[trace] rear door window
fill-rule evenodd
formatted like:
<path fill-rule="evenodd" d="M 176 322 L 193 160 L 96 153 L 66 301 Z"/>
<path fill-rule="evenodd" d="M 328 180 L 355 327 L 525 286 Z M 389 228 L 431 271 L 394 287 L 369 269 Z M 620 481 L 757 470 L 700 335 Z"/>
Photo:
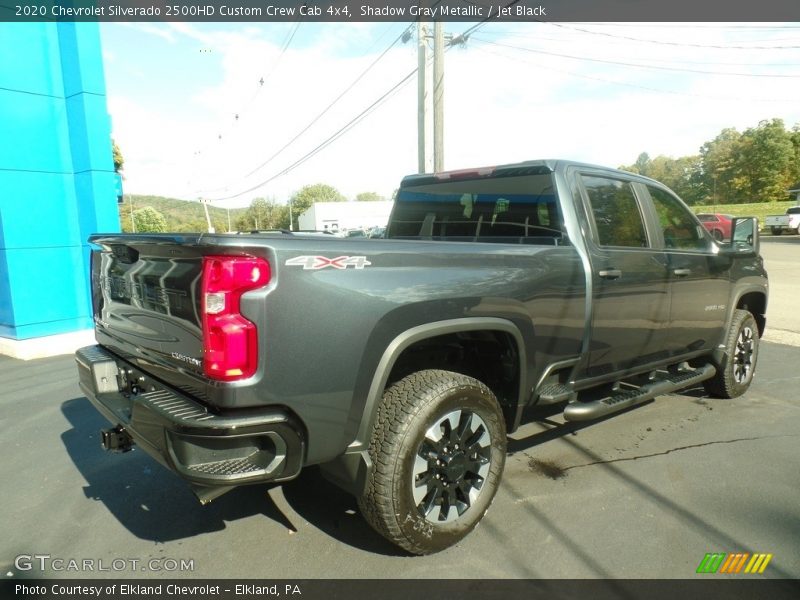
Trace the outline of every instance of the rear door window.
<path fill-rule="evenodd" d="M 648 247 L 648 242 L 643 217 L 631 183 L 620 179 L 583 174 L 581 179 L 587 194 L 595 227 L 596 241 L 600 247 L 620 247 L 641 248 Z"/>

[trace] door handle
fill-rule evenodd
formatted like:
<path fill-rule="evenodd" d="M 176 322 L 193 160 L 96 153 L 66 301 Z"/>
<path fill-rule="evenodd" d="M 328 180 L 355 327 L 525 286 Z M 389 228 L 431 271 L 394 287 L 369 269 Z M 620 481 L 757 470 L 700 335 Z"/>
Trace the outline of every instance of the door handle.
<path fill-rule="evenodd" d="M 605 269 L 598 272 L 599 277 L 606 279 L 611 279 L 611 280 L 620 278 L 622 275 L 622 271 L 618 269 L 612 269 Z"/>
<path fill-rule="evenodd" d="M 680 268 L 672 270 L 674 275 L 679 277 L 683 277 L 687 276 L 691 274 L 691 269 L 685 268 Z"/>

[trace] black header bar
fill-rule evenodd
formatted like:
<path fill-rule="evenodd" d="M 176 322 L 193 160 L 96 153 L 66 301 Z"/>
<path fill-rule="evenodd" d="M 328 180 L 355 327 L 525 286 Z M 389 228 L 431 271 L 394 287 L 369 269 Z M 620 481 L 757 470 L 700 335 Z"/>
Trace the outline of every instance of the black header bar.
<path fill-rule="evenodd" d="M 528 22 L 541 21 L 564 22 L 584 21 L 599 22 L 783 22 L 800 20 L 800 1 L 796 0 L 440 0 L 130 0 L 0 0 L 0 21 L 12 22 L 63 21 L 138 22 L 182 21 L 187 22 L 288 22 L 297 21 L 320 22 L 405 22 L 420 21 L 476 22 L 491 20 L 506 22 Z"/>
<path fill-rule="evenodd" d="M 589 598 L 596 600 L 673 600 L 678 597 L 687 600 L 762 600 L 796 600 L 800 595 L 800 582 L 796 580 L 772 580 L 745 578 L 717 578 L 712 575 L 692 580 L 379 580 L 237 580 L 147 579 L 135 580 L 113 579 L 32 579 L 10 578 L 0 581 L 0 595 L 1 599 L 74 600 L 80 599 L 107 600 L 203 600 L 207 599 L 230 600 L 310 600 L 353 599 L 406 600 L 410 598 L 424 598 L 428 600 L 477 599 L 508 600 L 574 600 Z"/>

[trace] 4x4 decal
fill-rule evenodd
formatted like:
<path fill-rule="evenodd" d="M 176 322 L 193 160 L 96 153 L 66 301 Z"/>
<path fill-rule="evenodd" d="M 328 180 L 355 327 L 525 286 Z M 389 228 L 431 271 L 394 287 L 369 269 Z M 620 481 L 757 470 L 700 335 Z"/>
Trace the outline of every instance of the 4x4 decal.
<path fill-rule="evenodd" d="M 302 266 L 304 270 L 319 270 L 327 267 L 331 267 L 342 270 L 352 265 L 355 269 L 362 269 L 372 264 L 368 261 L 366 256 L 341 256 L 334 258 L 330 258 L 321 256 L 304 255 L 289 259 L 284 263 L 288 266 Z"/>

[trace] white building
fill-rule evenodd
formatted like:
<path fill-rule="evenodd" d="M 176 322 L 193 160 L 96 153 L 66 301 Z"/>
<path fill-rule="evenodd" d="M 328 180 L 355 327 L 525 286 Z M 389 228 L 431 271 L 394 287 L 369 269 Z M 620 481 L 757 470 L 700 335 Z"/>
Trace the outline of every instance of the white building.
<path fill-rule="evenodd" d="M 300 230 L 339 231 L 357 229 L 368 229 L 373 227 L 386 225 L 393 206 L 393 201 L 353 201 L 349 202 L 320 202 L 312 204 L 310 208 L 299 216 L 298 222 Z"/>

